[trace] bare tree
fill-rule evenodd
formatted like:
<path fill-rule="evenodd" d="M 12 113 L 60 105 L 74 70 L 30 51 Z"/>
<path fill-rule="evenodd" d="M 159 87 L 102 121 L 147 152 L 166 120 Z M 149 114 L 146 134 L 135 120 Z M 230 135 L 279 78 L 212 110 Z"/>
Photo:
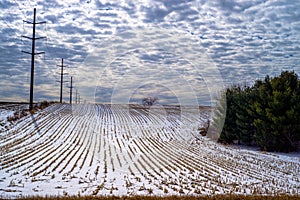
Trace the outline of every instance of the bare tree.
<path fill-rule="evenodd" d="M 199 127 L 198 129 L 199 133 L 203 136 L 206 136 L 210 125 L 210 120 L 208 119 L 204 127 Z"/>
<path fill-rule="evenodd" d="M 142 99 L 142 103 L 144 106 L 148 106 L 149 107 L 155 104 L 158 100 L 158 98 L 156 97 L 146 97 Z"/>

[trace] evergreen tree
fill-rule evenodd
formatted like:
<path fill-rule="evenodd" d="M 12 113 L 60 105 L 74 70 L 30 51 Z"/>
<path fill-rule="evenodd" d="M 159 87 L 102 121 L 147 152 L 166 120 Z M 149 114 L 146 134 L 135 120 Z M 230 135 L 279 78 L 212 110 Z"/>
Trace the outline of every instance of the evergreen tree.
<path fill-rule="evenodd" d="M 274 146 L 272 138 L 271 122 L 270 122 L 268 117 L 267 116 L 267 111 L 268 113 L 270 99 L 273 98 L 269 95 L 272 93 L 271 81 L 269 76 L 266 76 L 265 80 L 262 82 L 258 81 L 254 86 L 255 90 L 255 96 L 256 100 L 253 103 L 254 117 L 253 124 L 255 128 L 255 132 L 254 137 L 255 141 L 259 147 L 263 150 L 268 151 L 272 151 Z"/>
<path fill-rule="evenodd" d="M 232 89 L 227 89 L 226 92 L 226 101 L 227 105 L 225 122 L 221 133 L 218 141 L 222 143 L 226 143 L 230 144 L 235 140 L 237 139 L 237 136 L 235 135 L 237 132 L 235 121 L 236 121 L 235 111 L 236 109 L 234 95 L 234 91 L 233 93 Z"/>
<path fill-rule="evenodd" d="M 227 106 L 225 123 L 218 142 L 232 143 L 234 140 L 238 140 L 242 144 L 250 145 L 255 143 L 257 145 L 263 150 L 268 151 L 293 151 L 297 148 L 297 144 L 300 140 L 300 82 L 297 75 L 293 72 L 283 71 L 279 77 L 271 78 L 267 75 L 264 80 L 259 80 L 251 87 L 243 86 L 245 87 L 237 86 L 226 89 L 226 96 Z"/>
<path fill-rule="evenodd" d="M 242 144 L 251 145 L 253 142 L 254 131 L 253 120 L 252 116 L 248 113 L 251 108 L 250 106 L 253 99 L 252 99 L 250 87 L 245 86 L 243 87 L 239 87 L 239 89 L 237 92 L 236 102 L 237 106 L 236 115 L 236 119 L 237 133 L 239 144 Z"/>

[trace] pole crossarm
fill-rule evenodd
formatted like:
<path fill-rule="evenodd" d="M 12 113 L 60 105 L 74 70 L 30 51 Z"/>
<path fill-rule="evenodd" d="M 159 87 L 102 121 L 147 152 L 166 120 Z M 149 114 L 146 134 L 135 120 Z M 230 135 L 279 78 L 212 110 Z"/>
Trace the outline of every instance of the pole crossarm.
<path fill-rule="evenodd" d="M 26 38 L 31 40 L 35 39 L 34 38 L 22 35 L 21 37 Z"/>
<path fill-rule="evenodd" d="M 36 37 L 35 40 L 42 39 L 46 39 L 46 37 L 44 36 L 42 37 Z"/>
<path fill-rule="evenodd" d="M 44 53 L 46 52 L 36 52 L 38 53 L 34 53 L 34 55 L 46 54 Z"/>
<path fill-rule="evenodd" d="M 32 53 L 31 52 L 23 51 L 22 49 L 22 53 L 24 53 L 32 55 Z"/>
<path fill-rule="evenodd" d="M 36 52 L 38 53 L 34 53 L 35 56 L 36 55 L 45 54 L 45 52 Z M 24 53 L 32 55 L 33 53 L 31 52 L 23 51 L 22 49 L 22 53 Z"/>
<path fill-rule="evenodd" d="M 35 52 L 35 40 L 47 38 L 45 37 L 36 37 L 35 35 L 36 30 L 36 26 L 37 24 L 41 24 L 46 23 L 45 21 L 41 22 L 36 22 L 36 8 L 34 8 L 34 11 L 33 22 L 31 22 L 24 20 L 23 21 L 29 24 L 32 24 L 33 26 L 33 28 L 32 37 L 24 36 L 22 35 L 24 38 L 32 40 L 32 45 L 31 52 L 23 51 L 21 52 L 32 55 L 31 56 L 31 71 L 30 88 L 30 95 L 29 110 L 33 110 L 33 95 L 34 77 L 34 56 L 37 55 L 46 53 L 44 52 Z"/>
<path fill-rule="evenodd" d="M 36 37 L 34 38 L 22 35 L 21 37 L 32 40 L 45 39 L 46 37 L 45 36 L 41 37 Z"/>
<path fill-rule="evenodd" d="M 38 22 L 32 22 L 25 20 L 22 21 L 25 22 L 29 24 L 42 24 L 46 23 L 46 21 Z"/>

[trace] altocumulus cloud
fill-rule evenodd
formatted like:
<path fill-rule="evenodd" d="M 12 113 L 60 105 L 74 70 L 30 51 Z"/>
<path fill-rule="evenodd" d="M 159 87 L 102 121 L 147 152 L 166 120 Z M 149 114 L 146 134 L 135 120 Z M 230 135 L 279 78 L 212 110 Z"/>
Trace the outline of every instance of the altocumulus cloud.
<path fill-rule="evenodd" d="M 80 68 L 84 75 L 85 80 L 79 81 L 82 87 L 89 87 L 84 91 L 89 91 L 84 95 L 92 98 L 95 94 L 93 88 L 93 83 L 98 80 L 96 96 L 97 101 L 115 103 L 129 103 L 133 93 L 140 88 L 150 88 L 145 97 L 155 94 L 161 97 L 162 102 L 167 103 L 172 103 L 177 101 L 181 104 L 189 105 L 202 104 L 198 101 L 197 94 L 201 94 L 207 97 L 208 103 L 215 98 L 217 98 L 218 90 L 223 87 L 222 79 L 217 68 L 206 55 L 197 38 L 191 38 L 189 34 L 172 29 L 167 30 L 156 26 L 148 28 L 137 28 L 117 34 L 113 37 L 106 40 L 88 56 L 84 63 Z M 112 96 L 107 100 L 105 95 L 101 98 L 101 89 L 111 88 L 112 92 Z M 168 88 L 174 95 L 172 100 L 169 95 L 164 97 L 163 92 L 160 92 L 162 87 Z M 204 84 L 208 87 L 200 87 Z M 199 79 L 202 75 L 203 79 Z M 157 88 L 153 87 L 157 84 Z M 199 90 L 204 88 L 206 90 Z M 166 101 L 167 99 L 171 102 Z"/>
<path fill-rule="evenodd" d="M 256 0 L 252 1 L 242 0 L 197 0 L 191 1 L 181 0 L 167 1 L 163 0 L 135 1 L 50 1 L 36 0 L 26 1 L 5 0 L 0 2 L 0 43 L 0 60 L 1 64 L 0 85 L 1 100 L 16 101 L 23 101 L 28 99 L 30 68 L 29 55 L 22 55 L 21 50 L 30 51 L 30 42 L 22 39 L 21 35 L 31 36 L 31 27 L 22 20 L 32 21 L 33 7 L 37 7 L 38 21 L 47 21 L 47 25 L 37 25 L 37 32 L 39 36 L 47 36 L 46 40 L 37 41 L 37 51 L 45 51 L 47 55 L 36 57 L 35 100 L 59 100 L 58 67 L 61 58 L 65 58 L 66 70 L 69 74 L 66 79 L 74 76 L 75 84 L 82 97 L 89 101 L 118 102 L 124 103 L 136 98 L 137 94 L 150 95 L 159 95 L 161 99 L 166 99 L 166 103 L 179 101 L 189 104 L 209 104 L 217 95 L 217 91 L 220 87 L 242 82 L 252 83 L 255 79 L 263 77 L 267 74 L 274 75 L 279 74 L 281 70 L 293 70 L 300 74 L 299 60 L 300 34 L 300 16 L 300 1 L 276 0 L 272 1 Z M 67 97 L 67 90 L 63 95 Z M 195 58 L 200 55 L 199 61 Z"/>

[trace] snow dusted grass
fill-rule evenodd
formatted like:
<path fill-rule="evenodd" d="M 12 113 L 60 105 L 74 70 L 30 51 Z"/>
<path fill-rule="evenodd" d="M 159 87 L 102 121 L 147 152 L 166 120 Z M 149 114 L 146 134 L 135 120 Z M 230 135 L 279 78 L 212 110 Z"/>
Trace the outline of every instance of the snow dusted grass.
<path fill-rule="evenodd" d="M 144 197 L 158 199 L 162 196 L 174 199 L 185 196 L 197 196 L 201 197 L 220 195 L 220 199 L 227 197 L 247 197 L 231 195 L 247 195 L 250 200 L 252 195 L 297 195 L 300 191 L 300 160 L 299 156 L 265 153 L 251 150 L 239 149 L 214 143 L 206 138 L 198 136 L 197 131 L 198 127 L 204 124 L 210 115 L 210 109 L 204 107 L 200 109 L 189 107 L 182 110 L 179 106 L 154 107 L 149 109 L 136 105 L 81 105 L 55 104 L 45 109 L 17 120 L 11 128 L 0 132 L 0 197 L 7 198 L 13 198 L 31 196 L 38 199 L 48 195 L 63 196 L 94 198 L 91 196 L 128 196 L 123 199 Z M 279 196 L 288 198 L 289 196 Z"/>
<path fill-rule="evenodd" d="M 22 111 L 29 106 L 22 104 L 16 104 L 0 103 L 0 132 L 3 132 L 9 129 L 11 126 L 12 119 L 20 117 L 23 114 Z"/>
<path fill-rule="evenodd" d="M 164 197 L 158 196 L 130 196 L 132 197 L 124 196 L 123 197 L 113 196 L 99 197 L 91 196 L 77 197 L 79 196 L 67 197 L 41 197 L 35 196 L 37 197 L 33 197 L 17 198 L 20 200 L 74 200 L 296 200 L 300 198 L 299 196 L 291 196 L 287 195 L 275 196 L 253 196 L 231 195 L 216 195 L 214 196 L 168 196 Z"/>

